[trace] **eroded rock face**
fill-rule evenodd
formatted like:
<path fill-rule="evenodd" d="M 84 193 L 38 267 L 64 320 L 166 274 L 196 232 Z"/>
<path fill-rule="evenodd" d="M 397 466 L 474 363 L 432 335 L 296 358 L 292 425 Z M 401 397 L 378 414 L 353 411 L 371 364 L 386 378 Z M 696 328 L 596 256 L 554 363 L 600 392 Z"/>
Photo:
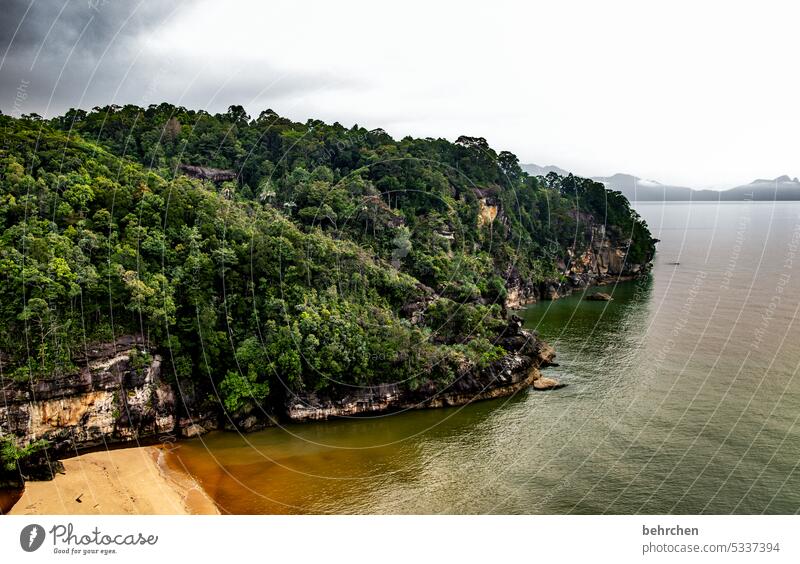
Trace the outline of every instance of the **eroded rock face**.
<path fill-rule="evenodd" d="M 579 251 L 571 249 L 567 251 L 567 256 L 557 264 L 564 278 L 559 281 L 547 281 L 538 285 L 522 280 L 516 272 L 506 273 L 508 292 L 505 304 L 508 309 L 516 309 L 541 300 L 555 300 L 569 295 L 573 292 L 593 286 L 634 279 L 647 273 L 650 268 L 649 264 L 630 263 L 626 261 L 627 242 L 623 241 L 615 242 L 608 238 L 602 226 L 592 227 L 592 241 L 586 249 Z"/>
<path fill-rule="evenodd" d="M 82 368 L 75 373 L 49 379 L 41 379 L 32 384 L 24 383 L 8 383 L 1 393 L 3 400 L 0 404 L 0 428 L 22 445 L 45 438 L 51 445 L 49 452 L 53 457 L 74 454 L 77 449 L 154 437 L 175 431 L 175 397 L 172 387 L 161 378 L 161 358 L 157 355 L 150 355 L 136 339 L 123 338 L 89 353 Z"/>
<path fill-rule="evenodd" d="M 499 211 L 499 207 L 493 199 L 486 197 L 479 200 L 479 206 L 478 225 L 479 227 L 490 224 L 497 218 Z"/>
<path fill-rule="evenodd" d="M 379 384 L 374 386 L 338 391 L 337 395 L 295 394 L 287 398 L 286 411 L 289 419 L 293 421 L 325 420 L 334 417 L 344 417 L 410 409 L 455 406 L 481 400 L 509 396 L 529 386 L 541 377 L 539 369 L 552 364 L 555 357 L 555 351 L 533 332 L 523 329 L 519 318 L 513 317 L 498 344 L 510 351 L 506 356 L 484 369 L 466 366 L 453 382 L 443 386 L 430 380 L 413 390 L 394 383 Z"/>
<path fill-rule="evenodd" d="M 237 179 L 237 173 L 234 171 L 200 166 L 181 164 L 179 169 L 190 177 L 205 180 L 209 180 L 213 182 L 221 182 Z"/>
<path fill-rule="evenodd" d="M 0 430 L 22 446 L 44 438 L 50 445 L 44 453 L 26 459 L 22 477 L 29 479 L 49 479 L 59 468 L 57 459 L 75 455 L 79 450 L 129 442 L 172 440 L 181 437 L 194 437 L 220 427 L 252 432 L 276 423 L 275 413 L 253 405 L 225 417 L 219 409 L 200 413 L 196 406 L 206 404 L 202 399 L 207 394 L 194 383 L 181 381 L 171 384 L 162 377 L 160 355 L 148 352 L 142 340 L 125 337 L 90 349 L 80 358 L 83 367 L 67 375 L 27 382 L 8 382 L 0 391 Z M 289 395 L 279 416 L 298 422 L 389 411 L 461 405 L 475 401 L 511 395 L 541 379 L 540 369 L 553 363 L 555 352 L 533 332 L 524 330 L 520 319 L 513 316 L 496 342 L 510 352 L 505 357 L 484 368 L 465 364 L 453 382 L 446 386 L 429 380 L 413 390 L 403 384 L 385 383 L 366 388 L 333 390 L 327 397 L 314 394 Z"/>
<path fill-rule="evenodd" d="M 507 294 L 505 302 L 505 307 L 509 309 L 519 309 L 526 305 L 533 303 L 541 299 L 542 293 L 542 288 L 533 282 L 522 278 L 516 268 L 512 267 L 504 276 L 506 282 Z"/>

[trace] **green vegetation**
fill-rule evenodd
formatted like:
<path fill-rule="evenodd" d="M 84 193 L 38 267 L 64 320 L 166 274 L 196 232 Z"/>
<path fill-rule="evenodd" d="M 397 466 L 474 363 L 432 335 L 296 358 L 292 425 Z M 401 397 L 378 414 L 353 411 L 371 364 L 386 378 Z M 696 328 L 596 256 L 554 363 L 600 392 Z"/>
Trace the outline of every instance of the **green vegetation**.
<path fill-rule="evenodd" d="M 23 447 L 19 447 L 11 437 L 7 436 L 0 436 L 0 473 L 5 472 L 12 472 L 16 470 L 19 462 L 47 448 L 50 444 L 45 440 L 39 440 L 31 443 Z"/>
<path fill-rule="evenodd" d="M 493 151 L 482 138 L 393 140 L 386 132 L 319 122 L 294 123 L 268 110 L 251 120 L 238 105 L 217 116 L 164 104 L 145 109 L 132 106 L 74 110 L 54 120 L 0 116 L 0 294 L 0 345 L 7 373 L 20 380 L 73 370 L 73 355 L 87 344 L 129 332 L 143 333 L 151 348 L 164 351 L 166 374 L 199 382 L 232 412 L 252 401 L 281 401 L 287 390 L 320 391 L 343 385 L 426 377 L 446 383 L 465 362 L 484 367 L 504 354 L 493 342 L 504 323 L 505 280 L 513 273 L 534 283 L 557 278 L 556 262 L 571 248 L 582 248 L 592 238 L 592 227 L 604 224 L 609 237 L 630 242 L 629 261 L 647 262 L 654 251 L 649 232 L 623 196 L 589 180 L 551 175 L 545 179 L 526 176 L 512 153 Z M 215 183 L 190 177 L 180 172 L 185 164 L 233 170 L 238 179 Z M 420 302 L 429 303 L 423 318 L 413 322 L 403 311 Z"/>

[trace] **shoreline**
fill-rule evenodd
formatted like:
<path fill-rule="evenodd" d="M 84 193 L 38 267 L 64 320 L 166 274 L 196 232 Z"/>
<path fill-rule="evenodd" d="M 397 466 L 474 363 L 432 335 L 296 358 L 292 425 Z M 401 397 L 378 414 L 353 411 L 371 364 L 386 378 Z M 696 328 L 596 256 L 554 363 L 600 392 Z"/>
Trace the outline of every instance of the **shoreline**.
<path fill-rule="evenodd" d="M 163 447 L 151 446 L 136 446 L 132 447 L 93 452 L 62 460 L 66 473 L 58 474 L 53 481 L 32 481 L 26 483 L 24 492 L 10 510 L 8 515 L 31 515 L 52 514 L 65 515 L 88 514 L 114 515 L 123 514 L 173 515 L 202 514 L 220 514 L 219 510 L 213 501 L 192 477 L 168 467 L 164 460 L 165 454 Z"/>

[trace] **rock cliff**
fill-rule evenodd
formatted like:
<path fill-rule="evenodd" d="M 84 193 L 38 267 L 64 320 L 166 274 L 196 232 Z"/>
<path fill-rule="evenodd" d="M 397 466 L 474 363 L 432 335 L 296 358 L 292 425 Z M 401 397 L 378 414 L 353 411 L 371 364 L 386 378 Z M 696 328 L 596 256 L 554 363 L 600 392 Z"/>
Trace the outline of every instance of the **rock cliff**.
<path fill-rule="evenodd" d="M 44 438 L 50 443 L 49 453 L 53 456 L 74 455 L 77 449 L 145 439 L 173 432 L 176 426 L 176 400 L 172 387 L 161 378 L 161 356 L 147 353 L 141 340 L 131 336 L 127 336 L 91 349 L 77 363 L 81 368 L 73 373 L 49 379 L 39 379 L 32 383 L 22 382 L 6 382 L 2 390 L 3 401 L 0 405 L 0 423 L 3 432 L 12 435 L 21 445 Z"/>
<path fill-rule="evenodd" d="M 566 250 L 565 256 L 560 257 L 557 264 L 560 276 L 559 280 L 548 280 L 538 284 L 521 278 L 513 269 L 506 274 L 508 293 L 505 304 L 507 308 L 514 309 L 542 300 L 552 300 L 567 296 L 576 290 L 581 290 L 593 286 L 634 279 L 648 273 L 651 266 L 649 262 L 642 264 L 626 261 L 628 241 L 615 239 L 608 236 L 603 225 L 593 225 L 591 229 L 591 239 L 589 244 L 583 249 L 571 248 Z"/>
<path fill-rule="evenodd" d="M 253 431 L 274 423 L 275 416 L 269 409 L 251 408 L 235 414 L 223 414 L 219 410 L 202 412 L 200 394 L 185 384 L 171 384 L 162 376 L 162 356 L 148 351 L 140 338 L 129 336 L 90 349 L 81 359 L 82 367 L 71 374 L 33 382 L 7 382 L 0 392 L 0 430 L 21 446 L 45 438 L 50 447 L 24 464 L 23 473 L 27 478 L 48 479 L 58 470 L 56 459 L 72 456 L 85 449 L 135 442 L 144 442 L 196 436 L 217 428 Z M 497 343 L 510 351 L 506 356 L 484 368 L 464 365 L 454 381 L 445 386 L 429 380 L 414 389 L 395 382 L 351 390 L 342 389 L 324 397 L 313 394 L 290 395 L 279 417 L 297 422 L 391 411 L 460 405 L 475 401 L 511 395 L 541 379 L 540 369 L 551 364 L 555 356 L 553 349 L 532 332 L 522 329 L 520 318 L 513 317 Z"/>
<path fill-rule="evenodd" d="M 485 368 L 479 369 L 473 366 L 465 366 L 452 383 L 442 386 L 432 381 L 427 381 L 414 390 L 395 384 L 383 384 L 375 386 L 340 390 L 340 394 L 321 396 L 313 393 L 292 395 L 287 399 L 286 412 L 289 419 L 295 421 L 323 420 L 333 417 L 355 416 L 402 410 L 463 405 L 474 401 L 509 396 L 541 379 L 540 369 L 552 364 L 555 357 L 553 349 L 533 332 L 522 329 L 520 319 L 513 317 L 500 341 L 509 354 Z"/>

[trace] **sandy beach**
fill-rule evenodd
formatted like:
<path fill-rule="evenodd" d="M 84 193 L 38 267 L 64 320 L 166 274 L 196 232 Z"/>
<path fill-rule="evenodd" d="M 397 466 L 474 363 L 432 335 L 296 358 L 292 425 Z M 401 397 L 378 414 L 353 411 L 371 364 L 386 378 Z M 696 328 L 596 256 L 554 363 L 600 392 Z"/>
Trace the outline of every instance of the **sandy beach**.
<path fill-rule="evenodd" d="M 9 513 L 13 515 L 56 514 L 219 514 L 215 505 L 195 481 L 189 476 L 167 468 L 161 461 L 163 454 L 159 447 L 147 446 L 94 452 L 63 460 L 65 472 L 49 482 L 28 482 L 22 496 Z"/>

